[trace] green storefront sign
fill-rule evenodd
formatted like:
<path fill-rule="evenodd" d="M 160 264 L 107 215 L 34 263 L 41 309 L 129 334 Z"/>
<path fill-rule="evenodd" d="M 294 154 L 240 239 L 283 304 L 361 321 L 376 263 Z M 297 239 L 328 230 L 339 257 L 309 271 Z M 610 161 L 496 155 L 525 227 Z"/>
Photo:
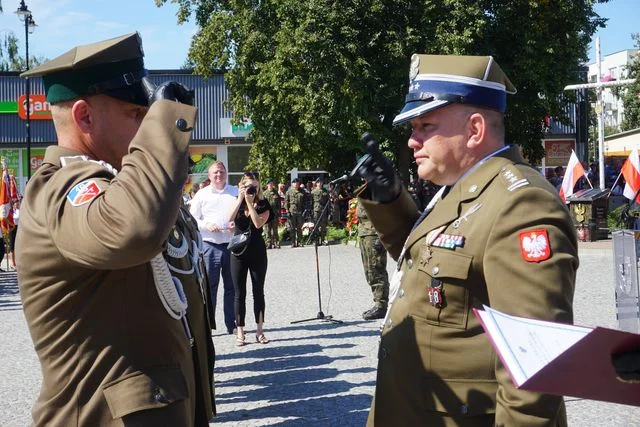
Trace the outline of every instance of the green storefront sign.
<path fill-rule="evenodd" d="M 18 103 L 14 101 L 0 101 L 0 114 L 17 114 L 18 112 Z"/>

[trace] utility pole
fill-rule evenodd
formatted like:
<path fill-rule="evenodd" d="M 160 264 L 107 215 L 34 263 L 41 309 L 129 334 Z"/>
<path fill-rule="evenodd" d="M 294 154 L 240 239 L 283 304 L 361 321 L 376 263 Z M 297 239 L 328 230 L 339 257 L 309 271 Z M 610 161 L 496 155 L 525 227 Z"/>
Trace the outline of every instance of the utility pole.
<path fill-rule="evenodd" d="M 603 88 L 608 87 L 625 85 L 635 82 L 635 79 L 628 79 L 616 81 L 601 82 L 601 63 L 600 38 L 596 37 L 596 44 L 597 81 L 594 83 L 578 84 L 565 86 L 564 90 L 596 89 L 597 97 L 595 111 L 597 116 L 598 128 L 599 182 L 599 186 L 601 190 L 605 190 L 604 165 L 604 105 L 602 99 L 602 92 Z"/>

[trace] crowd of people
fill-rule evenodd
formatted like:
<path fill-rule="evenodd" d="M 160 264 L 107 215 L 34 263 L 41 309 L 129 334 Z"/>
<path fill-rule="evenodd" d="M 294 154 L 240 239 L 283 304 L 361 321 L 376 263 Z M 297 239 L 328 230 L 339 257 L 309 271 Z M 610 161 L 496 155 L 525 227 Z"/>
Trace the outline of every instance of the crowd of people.
<path fill-rule="evenodd" d="M 264 224 L 264 237 L 266 241 L 267 249 L 276 249 L 282 247 L 283 242 L 287 242 L 293 247 L 303 247 L 308 239 L 309 233 L 314 227 L 318 227 L 319 244 L 327 245 L 327 227 L 331 225 L 337 227 L 342 227 L 346 224 L 349 201 L 354 197 L 352 184 L 346 182 L 338 185 L 325 183 L 324 177 L 320 176 L 303 181 L 299 178 L 292 178 L 291 183 L 279 182 L 269 178 L 260 184 L 265 198 L 273 209 L 273 216 Z M 205 188 L 211 184 L 211 177 L 201 183 L 192 185 L 189 191 L 183 194 L 184 203 L 189 206 L 199 199 L 196 195 L 200 189 Z"/>
<path fill-rule="evenodd" d="M 613 158 L 606 159 L 604 171 L 605 188 L 611 189 L 612 194 L 617 195 L 621 195 L 625 182 L 624 177 L 620 174 L 622 163 L 619 159 Z M 582 165 L 585 172 L 585 176 L 580 177 L 576 183 L 574 190 L 577 191 L 590 188 L 599 188 L 600 178 L 598 162 L 592 162 L 588 165 L 586 161 L 581 161 Z M 566 170 L 563 166 L 558 166 L 551 168 L 546 168 L 546 180 L 559 191 L 561 187 Z"/>

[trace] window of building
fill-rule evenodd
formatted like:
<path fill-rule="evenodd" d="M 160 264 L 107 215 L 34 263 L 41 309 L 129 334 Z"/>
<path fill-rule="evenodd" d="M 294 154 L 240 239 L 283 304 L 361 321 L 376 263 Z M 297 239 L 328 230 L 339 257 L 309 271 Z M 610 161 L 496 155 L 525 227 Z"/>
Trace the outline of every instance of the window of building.
<path fill-rule="evenodd" d="M 228 154 L 228 182 L 233 185 L 237 185 L 243 173 L 247 168 L 249 157 L 249 153 L 251 146 L 246 146 L 227 146 Z"/>

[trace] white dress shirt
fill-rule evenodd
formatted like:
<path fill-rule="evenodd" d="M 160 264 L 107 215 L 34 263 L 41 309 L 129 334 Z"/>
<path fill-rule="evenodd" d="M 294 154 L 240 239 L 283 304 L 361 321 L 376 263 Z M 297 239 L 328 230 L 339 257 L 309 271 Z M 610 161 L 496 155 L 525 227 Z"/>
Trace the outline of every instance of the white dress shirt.
<path fill-rule="evenodd" d="M 238 191 L 236 186 L 226 185 L 222 190 L 218 190 L 211 184 L 197 191 L 191 201 L 190 206 L 190 211 L 196 220 L 203 239 L 205 241 L 219 244 L 228 243 L 233 234 L 233 230 L 229 228 L 229 224 L 228 217 L 237 199 Z M 216 225 L 224 230 L 218 232 L 208 231 L 207 224 Z"/>

